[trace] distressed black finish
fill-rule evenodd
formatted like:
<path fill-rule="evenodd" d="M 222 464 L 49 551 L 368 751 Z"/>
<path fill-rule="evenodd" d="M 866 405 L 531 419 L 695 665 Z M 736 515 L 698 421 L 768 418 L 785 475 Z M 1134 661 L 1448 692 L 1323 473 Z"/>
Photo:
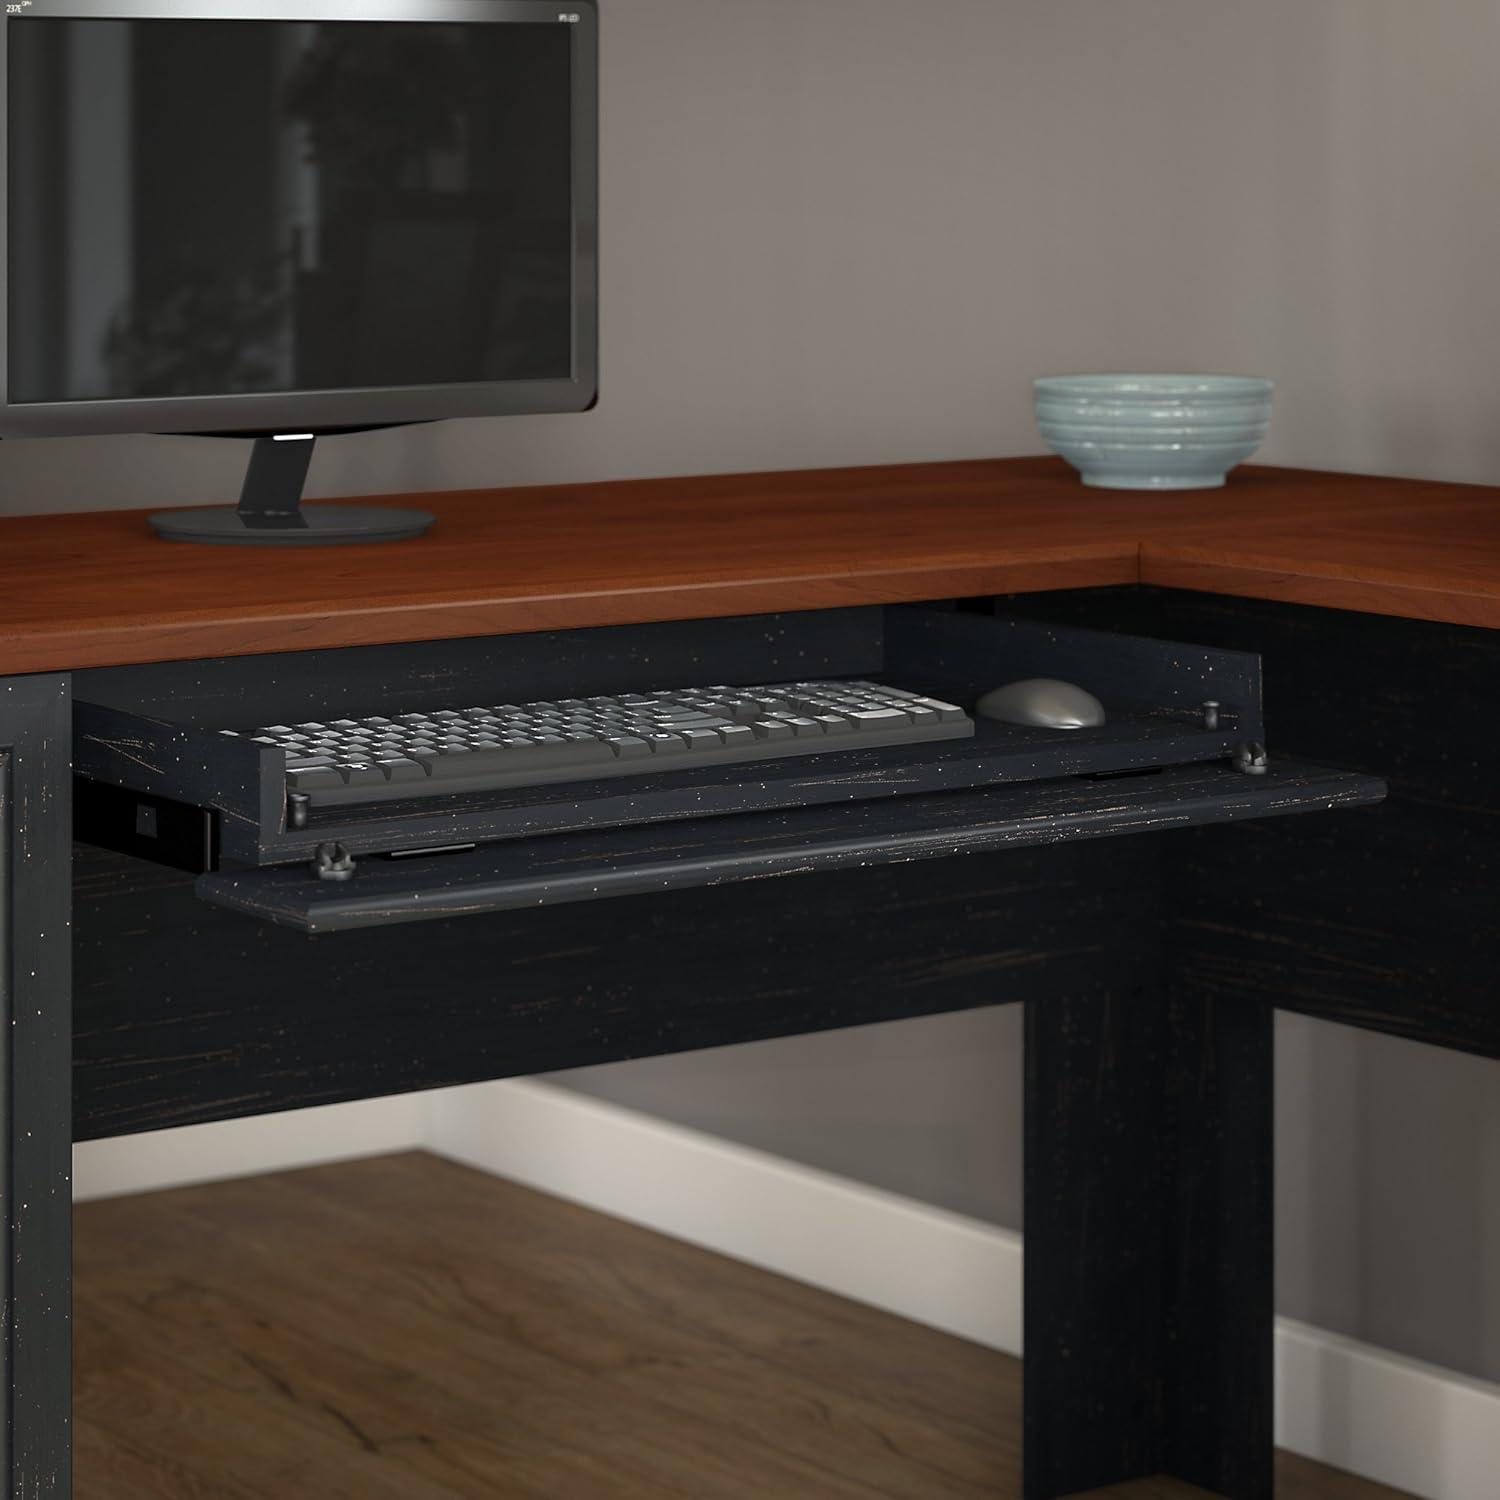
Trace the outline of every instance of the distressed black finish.
<path fill-rule="evenodd" d="M 901 607 L 718 621 L 684 627 L 649 626 L 459 643 L 440 674 L 420 670 L 411 646 L 314 653 L 322 676 L 308 680 L 302 660 L 283 656 L 117 669 L 84 675 L 77 712 L 77 769 L 86 779 L 213 809 L 225 862 L 238 867 L 308 861 L 320 843 L 339 842 L 353 852 L 409 849 L 973 787 L 977 785 L 1227 758 L 1238 741 L 1260 737 L 1258 664 L 1254 657 L 931 609 Z M 386 803 L 370 809 L 314 809 L 302 831 L 285 826 L 283 752 L 216 731 L 339 711 L 348 715 L 719 681 L 752 682 L 816 675 L 884 676 L 969 703 L 986 689 L 1022 676 L 1055 675 L 1096 685 L 1112 716 L 1103 729 L 1068 732 L 982 722 L 975 738 L 607 780 Z M 81 826 L 81 836 L 123 853 L 149 852 L 108 817 Z M 1209 696 L 1224 702 L 1223 723 L 1205 730 L 1198 707 Z M 585 662 L 574 636 L 588 637 L 596 655 Z"/>
<path fill-rule="evenodd" d="M 1187 836 L 1173 893 L 1175 965 L 1204 996 L 1239 1003 L 1269 998 L 1279 1008 L 1500 1059 L 1500 771 L 1497 767 L 1495 703 L 1500 702 L 1500 632 L 1177 591 L 1101 590 L 1004 601 L 1002 607 L 1137 633 L 1171 634 L 1264 653 L 1268 734 L 1271 751 L 1388 778 L 1389 799 L 1365 818 L 1308 820 Z"/>
<path fill-rule="evenodd" d="M 1034 998 L 1100 997 L 1135 988 L 1139 951 L 1158 918 L 1155 835 L 710 888 L 310 937 L 208 906 L 194 896 L 191 878 L 121 856 L 78 848 L 74 1129 L 83 1139 L 770 1037 Z"/>
<path fill-rule="evenodd" d="M 64 1500 L 71 1494 L 71 1222 L 69 1096 L 70 1055 L 69 684 L 65 676 L 40 676 L 0 680 L 0 1196 L 6 1245 L 0 1264 L 5 1309 L 0 1324 L 0 1369 L 7 1398 L 0 1415 L 0 1483 L 8 1500 Z"/>
<path fill-rule="evenodd" d="M 1162 1332 L 1167 1311 L 1164 1092 L 1168 1063 L 1159 929 L 1151 929 L 1138 984 L 1125 994 L 1066 999 L 1051 997 L 1026 1009 L 1025 1076 L 1024 1493 L 1028 1500 L 1044 1500 L 1163 1470 L 1168 1403 Z"/>
<path fill-rule="evenodd" d="M 1273 1010 L 1268 998 L 1230 1004 L 1202 994 L 1169 946 L 1168 1003 L 1171 1044 L 1164 1146 L 1168 1154 L 1167 1281 L 1172 1299 L 1164 1325 L 1167 1407 L 1166 1470 L 1211 1491 L 1242 1500 L 1269 1500 L 1273 1488 L 1274 1330 Z"/>
<path fill-rule="evenodd" d="M 1384 796 L 1384 785 L 1373 778 L 1286 763 L 1261 776 L 1244 775 L 1222 764 L 1181 767 L 1125 778 L 1061 778 L 1052 781 L 935 796 L 915 795 L 805 809 L 510 841 L 466 851 L 397 861 L 365 860 L 348 881 L 319 881 L 304 867 L 204 875 L 194 887 L 207 902 L 308 933 L 322 933 L 716 885 L 774 876 L 952 857 L 1037 844 L 1126 835 L 1371 804 Z"/>
<path fill-rule="evenodd" d="M 217 849 L 218 821 L 208 810 L 146 792 L 132 791 L 82 777 L 73 778 L 74 837 L 197 875 L 217 868 Z"/>
<path fill-rule="evenodd" d="M 1494 770 L 1492 706 L 1500 695 L 1500 634 L 1491 631 L 1175 591 L 1131 588 L 1003 600 L 998 607 L 1073 623 L 1264 652 L 1268 738 L 1274 759 L 1287 753 L 1390 777 L 1390 797 L 1359 818 L 1310 819 L 1188 832 L 1175 842 L 1163 889 L 1171 1005 L 1257 1034 L 1268 1006 L 1500 1058 L 1500 921 L 1500 785 Z M 1270 1306 L 1256 1314 L 1264 1338 L 1245 1354 L 1246 1324 L 1236 1316 L 1220 1342 L 1184 1351 L 1173 1376 L 1201 1408 L 1164 1407 L 1160 1466 L 1238 1499 L 1266 1494 L 1267 1481 L 1252 1448 L 1269 1453 L 1271 1408 L 1269 1357 Z M 1270 1265 L 1271 1210 L 1259 1167 L 1265 1128 L 1247 1083 L 1234 1110 L 1220 1111 L 1221 1135 L 1206 1135 L 1174 1168 L 1183 1193 L 1195 1182 L 1219 1185 L 1225 1245 L 1252 1244 Z M 1222 1276 L 1210 1205 L 1184 1223 L 1182 1243 L 1198 1263 L 1185 1300 L 1212 1326 L 1237 1307 L 1259 1307 L 1264 1296 L 1237 1260 L 1248 1287 Z M 1070 1460 L 1092 1474 L 1126 1478 L 1140 1455 L 1122 1453 L 1115 1423 L 1072 1428 Z M 1073 1370 L 1116 1358 L 1118 1330 L 1103 1315 L 1074 1349 Z M 1108 1239 L 1128 1240 L 1134 1218 L 1123 1205 Z M 1070 1400 L 1066 1378 L 1049 1386 L 1051 1400 Z M 1079 1106 L 1071 1128 L 1087 1130 L 1088 1111 Z"/>
<path fill-rule="evenodd" d="M 1114 717 L 1155 718 L 1164 723 L 1200 725 L 1201 704 L 1210 698 L 1220 703 L 1223 725 L 1245 739 L 1263 738 L 1261 662 L 1254 652 L 1211 649 L 1143 634 L 1134 636 L 1029 619 L 1023 611 L 1011 614 L 905 606 L 890 609 L 885 639 L 885 669 L 894 681 L 912 677 L 967 702 L 1006 682 L 1033 677 L 1058 677 L 1094 693 Z"/>
<path fill-rule="evenodd" d="M 1157 960 L 1134 993 L 1028 1002 L 1026 1018 L 1025 1494 L 1042 1500 L 1163 1471 L 1238 1500 L 1267 1500 L 1271 1493 L 1272 1329 L 1271 1006 L 1220 1006 L 1171 984 L 1159 930 L 1142 944 Z"/>
<path fill-rule="evenodd" d="M 930 686 L 956 694 L 990 684 L 988 673 L 1069 675 L 1102 695 L 1148 754 L 1212 760 L 1257 722 L 1244 659 L 1214 652 L 1264 651 L 1273 789 L 1289 754 L 1393 782 L 1391 803 L 1347 817 L 1297 818 L 998 852 L 489 914 L 311 937 L 204 906 L 184 877 L 129 859 L 80 850 L 75 1128 L 83 1138 L 981 1005 L 1025 1001 L 1028 1012 L 1027 1495 L 1033 1500 L 1162 1469 L 1239 1500 L 1265 1500 L 1270 1452 L 1270 1012 L 1274 1005 L 1500 1057 L 1500 1009 L 1493 997 L 1500 877 L 1489 706 L 1500 686 L 1500 634 L 1150 589 L 1004 600 L 1003 612 L 1203 646 L 1159 648 L 1168 677 L 1142 693 L 1156 648 L 1121 638 L 1090 643 L 1108 669 L 1065 654 L 1085 639 L 958 612 L 864 611 L 650 628 L 631 642 L 608 631 L 550 638 L 556 661 L 513 640 L 87 673 L 96 702 L 195 730 L 326 709 L 330 669 L 380 695 L 347 711 L 378 711 L 393 681 L 413 708 L 451 700 L 480 680 L 508 698 L 642 686 L 721 680 L 931 670 Z M 788 865 L 787 832 L 819 830 L 800 863 L 871 859 L 855 833 L 949 804 L 951 816 L 900 832 L 924 855 L 989 838 L 969 792 L 861 802 L 879 792 L 914 789 L 890 763 L 804 793 L 798 814 L 750 813 L 728 785 L 669 816 L 738 813 Z M 707 826 L 631 830 L 645 808 L 573 808 L 544 789 L 527 800 L 546 828 L 585 830 L 509 850 L 552 849 L 515 879 L 581 881 L 594 838 L 647 857 L 604 879 L 687 884 L 649 857 L 684 851 L 708 865 Z M 922 773 L 974 777 L 973 758 L 1018 751 L 993 740 L 924 759 Z M 1231 704 L 1234 717 L 1214 743 L 1188 719 L 1201 694 Z M 381 898 L 401 882 L 447 881 L 435 860 L 380 872 Z M 1086 739 L 1046 745 L 1054 775 L 1085 770 Z M 1153 778 L 1104 785 L 1109 797 L 1142 797 Z M 752 839 L 725 857 L 748 875 L 758 852 Z M 1212 766 L 1169 776 L 1229 775 Z"/>

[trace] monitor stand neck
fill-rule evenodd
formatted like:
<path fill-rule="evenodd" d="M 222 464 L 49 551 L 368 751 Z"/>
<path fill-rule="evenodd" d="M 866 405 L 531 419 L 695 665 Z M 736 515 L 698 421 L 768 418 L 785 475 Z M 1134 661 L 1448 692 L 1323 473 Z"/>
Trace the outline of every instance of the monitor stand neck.
<path fill-rule="evenodd" d="M 301 510 L 302 495 L 317 438 L 310 436 L 305 438 L 260 437 L 255 441 L 237 509 L 238 518 L 248 530 L 307 530 L 308 522 Z"/>
<path fill-rule="evenodd" d="M 174 541 L 247 546 L 313 546 L 395 541 L 423 536 L 435 519 L 426 512 L 383 507 L 339 505 L 302 506 L 301 497 L 317 439 L 300 436 L 256 438 L 237 509 L 172 510 L 150 516 L 150 523 L 161 538 Z"/>

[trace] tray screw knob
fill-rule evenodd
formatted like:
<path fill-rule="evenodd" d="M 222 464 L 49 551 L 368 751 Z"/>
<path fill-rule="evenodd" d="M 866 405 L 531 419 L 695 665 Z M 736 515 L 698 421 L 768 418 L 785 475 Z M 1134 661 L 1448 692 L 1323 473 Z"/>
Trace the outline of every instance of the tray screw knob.
<path fill-rule="evenodd" d="M 355 862 L 353 857 L 342 844 L 319 844 L 310 866 L 312 872 L 319 880 L 340 882 L 352 879 L 355 873 Z"/>
<path fill-rule="evenodd" d="M 1234 753 L 1234 768 L 1241 773 L 1252 775 L 1264 775 L 1268 773 L 1269 761 L 1268 753 L 1265 746 L 1257 742 L 1251 742 L 1237 747 Z"/>
<path fill-rule="evenodd" d="M 1216 700 L 1205 700 L 1202 705 L 1203 729 L 1210 731 L 1217 731 L 1220 727 L 1220 716 L 1221 704 Z"/>

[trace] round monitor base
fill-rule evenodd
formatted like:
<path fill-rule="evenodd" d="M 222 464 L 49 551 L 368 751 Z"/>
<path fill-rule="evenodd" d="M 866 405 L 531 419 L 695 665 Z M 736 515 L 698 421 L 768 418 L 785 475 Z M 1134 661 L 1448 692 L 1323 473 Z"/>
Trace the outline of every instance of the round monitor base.
<path fill-rule="evenodd" d="M 308 505 L 296 513 L 303 525 L 275 526 L 248 523 L 234 508 L 188 509 L 157 513 L 148 518 L 153 529 L 164 540 L 215 545 L 301 547 L 384 542 L 412 539 L 424 535 L 434 522 L 434 516 L 426 512 L 383 507 L 331 506 Z"/>

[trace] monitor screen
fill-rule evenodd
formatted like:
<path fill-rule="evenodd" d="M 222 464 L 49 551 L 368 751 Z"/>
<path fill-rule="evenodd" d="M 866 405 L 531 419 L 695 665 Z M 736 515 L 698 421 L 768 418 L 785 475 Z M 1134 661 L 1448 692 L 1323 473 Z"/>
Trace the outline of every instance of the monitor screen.
<path fill-rule="evenodd" d="M 7 28 L 7 400 L 10 406 L 348 391 L 374 392 L 484 383 L 569 381 L 577 371 L 573 28 L 540 20 L 517 24 L 189 19 L 61 19 L 34 12 Z"/>

